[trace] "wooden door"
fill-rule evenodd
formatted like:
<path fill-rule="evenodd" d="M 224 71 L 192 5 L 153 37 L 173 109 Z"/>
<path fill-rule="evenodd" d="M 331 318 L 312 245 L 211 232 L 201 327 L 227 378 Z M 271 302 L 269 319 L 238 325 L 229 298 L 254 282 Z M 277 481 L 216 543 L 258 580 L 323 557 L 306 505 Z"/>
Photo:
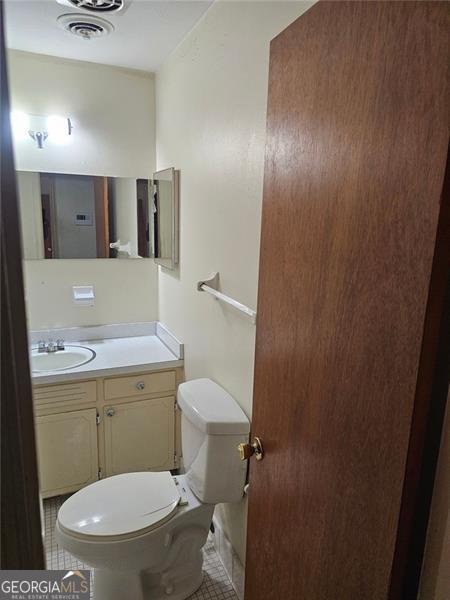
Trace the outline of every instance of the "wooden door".
<path fill-rule="evenodd" d="M 440 371 L 439 334 L 442 326 L 444 289 L 449 267 L 448 197 L 441 197 L 448 147 L 448 100 L 447 85 L 448 41 L 447 4 L 436 2 L 319 2 L 271 42 L 254 393 L 253 433 L 264 440 L 265 460 L 251 463 L 245 600 L 383 600 L 389 598 L 415 598 L 404 592 L 407 552 L 415 511 L 430 403 L 441 402 L 446 387 L 433 382 L 445 379 Z"/>
<path fill-rule="evenodd" d="M 36 417 L 36 427 L 40 488 L 43 497 L 49 497 L 73 492 L 97 480 L 98 476 L 98 457 L 96 411 L 95 407 L 83 410 L 52 414 Z"/>
<path fill-rule="evenodd" d="M 120 403 L 108 405 L 104 410 L 104 420 L 106 471 L 107 476 L 123 473 L 149 470 L 156 471 L 169 470 L 175 468 L 175 396 L 142 400 L 131 402 L 124 400 Z"/>

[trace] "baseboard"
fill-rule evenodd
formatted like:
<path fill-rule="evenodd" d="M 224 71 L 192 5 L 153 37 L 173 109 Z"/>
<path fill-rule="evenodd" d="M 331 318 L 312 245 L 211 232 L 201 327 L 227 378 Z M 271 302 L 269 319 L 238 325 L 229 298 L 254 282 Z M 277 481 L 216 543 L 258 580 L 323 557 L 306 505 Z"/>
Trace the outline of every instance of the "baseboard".
<path fill-rule="evenodd" d="M 214 532 L 212 536 L 213 543 L 226 572 L 227 573 L 239 599 L 240 600 L 244 600 L 244 593 L 245 573 L 244 568 L 239 558 L 216 518 L 213 518 Z"/>

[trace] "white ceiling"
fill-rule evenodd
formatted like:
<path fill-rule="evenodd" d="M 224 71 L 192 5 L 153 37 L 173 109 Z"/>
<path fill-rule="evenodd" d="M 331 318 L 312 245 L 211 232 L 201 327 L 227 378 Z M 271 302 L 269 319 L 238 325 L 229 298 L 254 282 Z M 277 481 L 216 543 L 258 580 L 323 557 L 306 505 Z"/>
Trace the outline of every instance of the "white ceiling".
<path fill-rule="evenodd" d="M 191 1 L 187 0 L 180 1 L 125 0 L 125 9 L 115 14 L 98 15 L 113 23 L 115 30 L 110 35 L 96 39 L 85 40 L 61 29 L 56 25 L 56 20 L 59 15 L 70 13 L 89 15 L 89 12 L 59 4 L 56 0 L 5 0 L 7 46 L 11 48 L 31 52 L 149 71 L 155 71 L 172 51 L 193 27 L 213 2 L 198 0 Z"/>

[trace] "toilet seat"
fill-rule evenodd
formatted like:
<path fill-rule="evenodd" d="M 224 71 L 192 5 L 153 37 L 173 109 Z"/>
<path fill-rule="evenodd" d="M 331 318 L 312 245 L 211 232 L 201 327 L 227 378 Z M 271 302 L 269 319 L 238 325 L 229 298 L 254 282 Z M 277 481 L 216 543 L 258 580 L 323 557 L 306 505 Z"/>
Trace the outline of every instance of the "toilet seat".
<path fill-rule="evenodd" d="M 161 525 L 172 517 L 180 501 L 180 494 L 170 472 L 141 472 L 117 475 L 94 483 L 79 491 L 65 501 L 58 513 L 58 526 L 70 535 L 94 541 L 98 539 L 109 540 L 133 537 L 147 532 Z"/>

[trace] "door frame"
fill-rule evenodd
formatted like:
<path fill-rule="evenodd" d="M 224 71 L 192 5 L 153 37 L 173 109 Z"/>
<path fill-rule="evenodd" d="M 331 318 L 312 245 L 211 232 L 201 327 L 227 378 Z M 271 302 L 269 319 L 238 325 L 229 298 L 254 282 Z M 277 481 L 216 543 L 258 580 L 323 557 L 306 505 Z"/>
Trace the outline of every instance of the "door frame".
<path fill-rule="evenodd" d="M 2 295 L 1 316 L 1 489 L 1 550 L 0 569 L 45 569 L 42 536 L 31 380 L 28 353 L 28 341 L 24 294 L 19 214 L 10 122 L 10 110 L 5 49 L 3 2 L 0 0 L 0 50 L 1 72 L 1 154 L 2 158 L 1 173 L 1 291 Z"/>
<path fill-rule="evenodd" d="M 110 251 L 109 226 L 109 209 L 108 186 L 108 178 L 103 176 L 93 176 L 95 203 L 96 238 L 97 252 L 97 258 L 109 258 Z"/>
<path fill-rule="evenodd" d="M 150 220 L 149 197 L 151 181 L 144 179 L 137 179 L 136 183 L 137 193 L 137 218 L 138 240 L 138 255 L 144 258 L 150 257 Z"/>
<path fill-rule="evenodd" d="M 55 219 L 55 208 L 54 185 L 54 181 L 53 174 L 49 173 L 40 173 L 40 183 L 42 219 L 44 254 L 45 259 L 50 259 L 57 255 L 58 257 L 59 249 L 53 245 L 57 244 L 58 238 L 56 234 Z"/>
<path fill-rule="evenodd" d="M 449 143 L 441 200 L 441 212 L 436 241 L 424 327 L 425 334 L 421 351 L 413 416 L 406 466 L 406 471 L 393 565 L 390 592 L 390 598 L 415 598 L 418 594 L 430 513 L 450 381 L 450 178 L 450 147 Z"/>

